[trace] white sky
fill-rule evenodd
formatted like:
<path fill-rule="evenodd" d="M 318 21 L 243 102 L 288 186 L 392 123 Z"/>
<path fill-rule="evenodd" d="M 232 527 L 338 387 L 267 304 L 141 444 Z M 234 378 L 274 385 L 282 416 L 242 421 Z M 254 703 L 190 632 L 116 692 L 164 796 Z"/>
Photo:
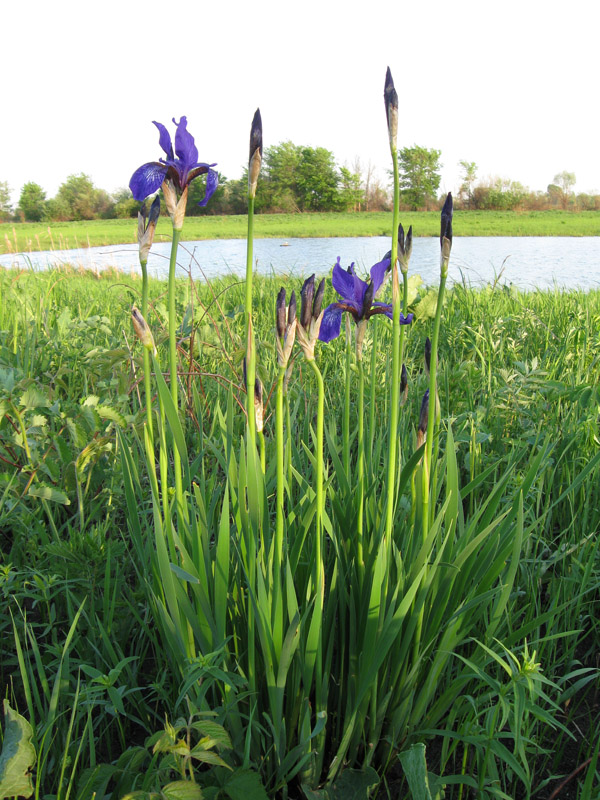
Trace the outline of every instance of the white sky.
<path fill-rule="evenodd" d="M 598 32 L 600 28 L 600 4 L 595 0 L 554 1 L 416 0 L 410 2 L 303 0 L 295 4 L 278 1 L 169 2 L 117 0 L 6 0 L 2 5 L 2 121 L 0 125 L 0 181 L 8 181 L 16 203 L 23 183 L 36 180 L 51 198 L 68 175 L 83 172 L 109 192 L 126 185 L 135 168 L 162 155 L 153 119 L 169 125 L 171 118 L 186 115 L 202 160 L 214 162 L 227 178 L 238 178 L 247 159 L 250 124 L 257 105 L 262 112 L 265 147 L 290 138 L 295 144 L 325 147 L 333 152 L 339 164 L 372 161 L 382 179 L 390 164 L 383 99 L 385 71 L 389 64 L 400 99 L 399 146 L 419 145 L 442 150 L 442 190 L 457 190 L 460 159 L 477 162 L 479 179 L 492 175 L 519 181 L 531 189 L 544 190 L 558 172 L 566 170 L 577 174 L 576 192 L 600 192 Z"/>

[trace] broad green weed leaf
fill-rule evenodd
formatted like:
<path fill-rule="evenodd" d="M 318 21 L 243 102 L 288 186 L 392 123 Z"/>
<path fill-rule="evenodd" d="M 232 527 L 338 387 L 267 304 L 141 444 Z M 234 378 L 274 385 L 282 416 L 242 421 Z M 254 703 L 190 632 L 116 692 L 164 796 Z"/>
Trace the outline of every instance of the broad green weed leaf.
<path fill-rule="evenodd" d="M 0 755 L 0 798 L 6 798 L 17 796 L 30 797 L 33 793 L 33 787 L 31 777 L 29 773 L 36 760 L 36 753 L 31 741 L 33 734 L 31 726 L 27 720 L 11 708 L 6 698 L 3 702 L 5 726 L 2 751 Z"/>
<path fill-rule="evenodd" d="M 428 773 L 425 755 L 425 744 L 417 743 L 398 756 L 407 779 L 410 788 L 412 800 L 441 800 L 444 796 L 443 786 L 441 786 L 438 778 Z"/>
<path fill-rule="evenodd" d="M 27 389 L 23 394 L 18 404 L 26 409 L 41 408 L 49 408 L 51 404 L 44 392 L 37 388 L 32 386 Z"/>
<path fill-rule="evenodd" d="M 236 770 L 226 781 L 223 786 L 223 791 L 233 800 L 268 800 L 268 796 L 258 774 L 251 770 Z"/>
<path fill-rule="evenodd" d="M 202 800 L 202 791 L 199 785 L 190 781 L 175 781 L 164 786 L 161 791 L 161 796 L 167 800 Z"/>
<path fill-rule="evenodd" d="M 45 484 L 37 484 L 36 486 L 31 486 L 28 492 L 29 496 L 51 501 L 64 505 L 70 505 L 70 501 L 66 494 L 52 487 Z"/>

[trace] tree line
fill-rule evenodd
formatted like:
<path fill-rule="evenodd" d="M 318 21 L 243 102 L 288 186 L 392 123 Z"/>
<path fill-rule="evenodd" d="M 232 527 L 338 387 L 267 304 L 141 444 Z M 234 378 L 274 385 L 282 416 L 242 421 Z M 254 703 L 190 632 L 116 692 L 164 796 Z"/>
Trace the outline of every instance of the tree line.
<path fill-rule="evenodd" d="M 261 176 L 254 207 L 257 213 L 350 211 L 354 212 L 390 210 L 392 202 L 389 173 L 381 177 L 370 162 L 365 165 L 357 158 L 352 165 L 338 166 L 333 153 L 325 148 L 302 146 L 286 141 L 265 149 Z M 0 182 L 0 221 L 64 221 L 136 217 L 139 207 L 127 187 L 111 193 L 95 186 L 88 175 L 82 173 L 67 177 L 53 198 L 47 198 L 43 188 L 35 182 L 24 183 L 16 209 L 10 204 L 10 188 L 6 182 Z M 574 194 L 575 175 L 566 171 L 557 174 L 544 192 L 532 192 L 517 181 L 498 178 L 478 179 L 475 162 L 460 161 L 461 182 L 456 199 L 457 208 L 490 210 L 545 209 L 600 210 L 600 195 Z M 431 210 L 439 207 L 439 191 L 441 180 L 441 151 L 416 145 L 399 150 L 399 161 L 402 210 Z M 247 170 L 239 179 L 229 180 L 221 173 L 219 187 L 207 208 L 197 206 L 205 191 L 201 180 L 194 181 L 189 188 L 188 215 L 215 214 L 244 214 L 247 207 Z"/>

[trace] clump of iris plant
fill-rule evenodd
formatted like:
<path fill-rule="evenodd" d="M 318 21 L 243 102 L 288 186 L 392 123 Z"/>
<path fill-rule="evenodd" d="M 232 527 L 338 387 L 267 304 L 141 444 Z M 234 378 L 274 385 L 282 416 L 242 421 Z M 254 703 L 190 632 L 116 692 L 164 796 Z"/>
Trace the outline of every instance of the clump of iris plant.
<path fill-rule="evenodd" d="M 147 197 L 153 194 L 162 186 L 166 205 L 174 226 L 178 230 L 182 228 L 187 202 L 188 187 L 192 180 L 203 174 L 207 174 L 205 197 L 200 201 L 199 206 L 205 206 L 218 186 L 218 173 L 211 168 L 217 165 L 198 161 L 198 151 L 193 137 L 187 129 L 187 119 L 184 115 L 177 123 L 173 117 L 173 122 L 177 126 L 174 150 L 169 132 L 160 122 L 152 121 L 159 131 L 159 143 L 167 158 L 145 163 L 135 171 L 131 178 L 129 186 L 135 199 L 141 202 Z"/>
<path fill-rule="evenodd" d="M 352 264 L 346 272 L 340 265 L 339 256 L 332 272 L 332 284 L 341 299 L 329 305 L 325 310 L 319 333 L 319 339 L 326 344 L 340 335 L 342 313 L 346 312 L 350 314 L 357 325 L 356 338 L 357 359 L 361 360 L 362 350 L 367 321 L 374 315 L 383 314 L 392 320 L 393 312 L 392 305 L 374 300 L 384 281 L 387 272 L 390 268 L 390 257 L 385 258 L 371 267 L 369 283 L 358 277 Z M 412 322 L 414 314 L 400 315 L 400 325 L 406 325 Z"/>

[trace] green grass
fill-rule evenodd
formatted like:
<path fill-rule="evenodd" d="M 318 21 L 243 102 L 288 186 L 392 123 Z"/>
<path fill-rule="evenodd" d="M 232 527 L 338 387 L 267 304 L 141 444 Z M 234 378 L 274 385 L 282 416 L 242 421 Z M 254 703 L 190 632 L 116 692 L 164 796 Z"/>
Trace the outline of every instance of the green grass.
<path fill-rule="evenodd" d="M 0 224 L 0 253 L 63 249 L 110 245 L 135 242 L 137 234 L 136 220 L 94 220 L 81 222 Z M 532 212 L 456 211 L 454 226 L 465 236 L 600 236 L 600 212 L 578 212 L 548 211 Z M 255 220 L 255 236 L 275 238 L 321 237 L 388 236 L 391 224 L 391 212 L 374 212 L 370 213 L 258 214 Z M 184 240 L 194 240 L 245 237 L 247 228 L 246 216 L 209 216 L 189 217 L 185 221 Z M 435 212 L 403 212 L 402 219 L 405 228 L 412 224 L 420 236 L 439 236 L 439 214 Z M 157 241 L 170 239 L 171 221 L 161 217 L 157 230 Z"/>
<path fill-rule="evenodd" d="M 143 401 L 140 347 L 134 340 L 128 315 L 140 285 L 126 276 L 79 274 L 66 270 L 35 273 L 0 270 L 0 685 L 15 707 L 33 723 L 39 760 L 35 773 L 39 795 L 87 800 L 86 781 L 103 797 L 118 800 L 159 769 L 144 741 L 186 712 L 185 695 L 213 697 L 221 677 L 218 651 L 189 664 L 170 658 L 155 595 L 150 487 L 143 453 Z M 503 575 L 502 612 L 495 622 L 494 641 L 486 640 L 495 593 L 470 608 L 473 635 L 441 669 L 428 713 L 410 732 L 410 740 L 426 742 L 429 769 L 464 781 L 483 796 L 547 797 L 563 778 L 593 755 L 599 719 L 597 656 L 600 646 L 600 490 L 599 445 L 600 292 L 521 291 L 495 286 L 473 291 L 457 285 L 448 293 L 441 332 L 439 378 L 442 427 L 439 468 L 448 463 L 447 432 L 452 427 L 463 526 L 492 524 L 495 514 L 510 515 L 521 492 L 524 499 L 517 554 L 511 527 L 498 527 L 486 553 Z M 207 487 L 206 530 L 218 533 L 226 479 L 221 458 L 225 442 L 237 442 L 244 428 L 241 356 L 244 350 L 243 285 L 225 278 L 209 285 L 178 282 L 177 306 L 181 329 L 181 368 L 187 406 L 185 433 L 196 485 Z M 351 524 L 352 486 L 338 485 L 339 459 L 336 451 L 343 404 L 343 340 L 318 347 L 318 361 L 326 382 L 328 488 L 326 505 L 333 534 Z M 298 498 L 311 471 L 310 441 L 315 402 L 313 377 L 298 358 L 290 381 L 294 475 L 289 489 Z M 407 334 L 406 361 L 410 368 L 409 400 L 402 413 L 402 451 L 410 456 L 425 380 L 422 367 L 424 340 L 430 332 L 426 288 L 414 300 L 416 321 Z M 273 338 L 276 279 L 256 278 L 254 293 L 259 373 L 268 397 L 277 372 Z M 378 320 L 379 342 L 374 363 L 376 426 L 367 456 L 367 474 L 376 476 L 384 456 L 390 330 L 385 320 Z M 164 364 L 167 345 L 165 283 L 151 282 L 149 319 Z M 573 799 L 593 800 L 600 784 L 593 764 L 570 783 Z M 266 405 L 267 464 L 273 464 L 273 395 Z M 128 497 L 121 453 L 124 446 L 139 498 Z M 408 792 L 392 769 L 388 796 L 405 797 Z M 364 346 L 369 397 L 371 328 Z M 436 579 L 441 585 L 453 571 L 443 563 Z M 425 675 L 434 665 L 434 653 L 423 653 Z M 424 627 L 434 626 L 436 609 L 428 607 Z M 268 722 L 256 720 L 265 742 L 269 741 Z M 226 425 L 216 409 L 226 407 L 233 387 Z M 458 798 L 458 786 L 447 785 L 446 798 Z M 403 496 L 398 513 L 402 524 L 408 509 Z M 440 505 L 447 499 L 440 477 Z M 330 724 L 340 724 L 342 705 Z M 286 279 L 288 292 L 300 286 Z M 205 466 L 194 463 L 204 451 Z"/>

